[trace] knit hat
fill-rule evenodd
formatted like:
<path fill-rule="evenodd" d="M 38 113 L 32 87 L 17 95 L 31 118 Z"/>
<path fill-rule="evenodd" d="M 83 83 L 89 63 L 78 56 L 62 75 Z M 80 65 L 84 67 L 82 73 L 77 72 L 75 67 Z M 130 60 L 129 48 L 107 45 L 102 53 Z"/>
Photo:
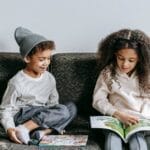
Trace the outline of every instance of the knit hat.
<path fill-rule="evenodd" d="M 20 48 L 20 52 L 22 57 L 25 58 L 34 47 L 38 44 L 45 41 L 50 41 L 48 40 L 44 37 L 38 34 L 34 33 L 33 33 L 29 30 L 25 28 L 21 27 L 17 27 L 19 28 L 16 28 L 15 33 L 14 32 L 15 39 Z"/>

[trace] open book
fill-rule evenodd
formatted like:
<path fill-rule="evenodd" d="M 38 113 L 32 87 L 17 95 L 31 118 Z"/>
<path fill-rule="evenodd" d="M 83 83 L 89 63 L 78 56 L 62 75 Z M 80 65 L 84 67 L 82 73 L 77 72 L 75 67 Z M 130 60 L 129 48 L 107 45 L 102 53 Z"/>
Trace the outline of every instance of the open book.
<path fill-rule="evenodd" d="M 53 145 L 58 146 L 85 146 L 87 142 L 88 138 L 88 135 L 47 135 L 43 137 L 39 144 L 39 146 L 55 146 Z"/>
<path fill-rule="evenodd" d="M 150 131 L 150 120 L 146 119 L 140 119 L 138 123 L 134 125 L 128 126 L 126 126 L 119 121 L 118 119 L 108 116 L 91 116 L 90 119 L 91 128 L 96 128 L 107 129 L 113 131 L 119 135 L 123 140 L 126 144 L 127 143 L 130 136 L 139 131 Z"/>

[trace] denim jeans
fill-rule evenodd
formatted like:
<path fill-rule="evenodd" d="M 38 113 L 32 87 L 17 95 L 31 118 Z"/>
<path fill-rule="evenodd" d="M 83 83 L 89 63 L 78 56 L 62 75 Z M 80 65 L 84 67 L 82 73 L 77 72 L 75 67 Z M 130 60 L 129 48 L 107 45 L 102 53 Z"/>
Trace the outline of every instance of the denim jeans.
<path fill-rule="evenodd" d="M 123 150 L 123 142 L 121 138 L 115 133 L 111 131 L 106 131 L 104 132 L 105 136 L 105 150 Z M 130 137 L 128 142 L 129 144 L 129 150 L 148 150 L 147 144 L 145 138 L 144 139 L 144 134 L 143 132 L 140 132 L 136 133 Z"/>
<path fill-rule="evenodd" d="M 60 133 L 61 133 L 62 130 L 73 120 L 76 115 L 77 111 L 75 105 L 71 102 L 69 102 L 64 105 L 60 104 L 50 107 L 46 106 L 29 106 L 22 108 L 21 109 L 14 117 L 15 124 L 17 125 L 22 124 L 29 120 L 31 120 L 38 124 L 41 128 L 50 128 L 55 130 Z"/>

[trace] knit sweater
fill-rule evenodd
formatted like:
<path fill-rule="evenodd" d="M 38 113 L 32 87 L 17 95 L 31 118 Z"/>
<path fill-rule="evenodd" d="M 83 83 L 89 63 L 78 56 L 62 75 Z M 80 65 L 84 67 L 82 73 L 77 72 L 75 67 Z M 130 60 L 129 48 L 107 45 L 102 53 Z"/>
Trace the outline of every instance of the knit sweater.
<path fill-rule="evenodd" d="M 16 113 L 20 110 L 20 108 L 30 105 L 39 106 L 52 106 L 56 104 L 58 104 L 58 92 L 57 92 L 55 80 L 51 73 L 50 73 L 47 71 L 42 74 L 39 78 L 33 78 L 24 73 L 23 70 L 20 70 L 8 83 L 8 85 L 3 97 L 1 107 L 0 105 L 1 119 L 1 123 L 5 129 L 6 131 L 9 127 L 10 128 L 16 127 L 15 126 L 13 118 Z"/>
<path fill-rule="evenodd" d="M 100 74 L 96 83 L 93 96 L 93 107 L 100 112 L 105 115 L 109 115 L 111 116 L 113 115 L 115 111 L 120 111 L 128 113 L 139 117 L 144 118 L 150 119 L 150 93 L 143 93 L 141 97 L 141 95 L 139 90 L 139 86 L 138 79 L 136 73 L 137 72 L 133 72 L 131 76 L 129 76 L 125 73 L 120 72 L 119 68 L 116 71 L 115 79 L 112 79 L 110 72 L 110 67 L 106 67 Z"/>

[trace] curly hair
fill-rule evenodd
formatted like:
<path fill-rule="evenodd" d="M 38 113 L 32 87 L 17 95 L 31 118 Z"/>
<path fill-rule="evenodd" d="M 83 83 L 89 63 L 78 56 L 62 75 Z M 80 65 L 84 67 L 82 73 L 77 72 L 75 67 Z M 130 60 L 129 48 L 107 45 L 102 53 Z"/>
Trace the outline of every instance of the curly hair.
<path fill-rule="evenodd" d="M 53 50 L 54 48 L 55 50 L 55 43 L 52 41 L 45 41 L 43 42 L 42 42 L 38 44 L 32 49 L 28 55 L 30 57 L 36 53 L 38 51 L 43 51 L 47 49 Z"/>
<path fill-rule="evenodd" d="M 136 66 L 137 75 L 139 80 L 139 83 L 141 90 L 145 91 L 150 90 L 150 68 L 149 70 L 150 62 L 150 37 L 146 35 L 143 31 L 137 30 L 125 29 L 123 29 L 112 33 L 102 40 L 99 44 L 97 56 L 98 56 L 98 67 L 100 71 L 106 67 L 106 66 L 111 65 L 111 76 L 114 77 L 115 77 L 116 71 L 116 60 L 115 53 L 122 49 L 129 48 L 134 49 L 136 52 L 138 56 L 139 60 Z"/>

